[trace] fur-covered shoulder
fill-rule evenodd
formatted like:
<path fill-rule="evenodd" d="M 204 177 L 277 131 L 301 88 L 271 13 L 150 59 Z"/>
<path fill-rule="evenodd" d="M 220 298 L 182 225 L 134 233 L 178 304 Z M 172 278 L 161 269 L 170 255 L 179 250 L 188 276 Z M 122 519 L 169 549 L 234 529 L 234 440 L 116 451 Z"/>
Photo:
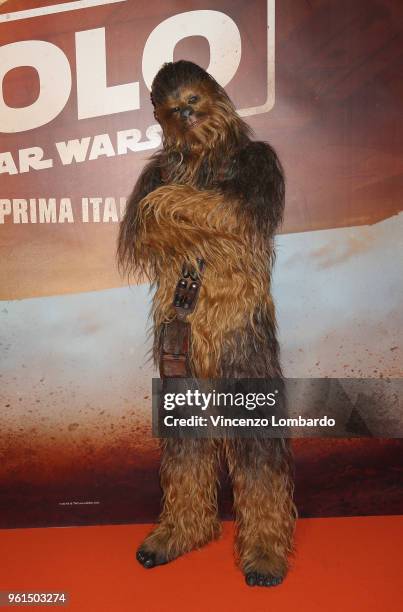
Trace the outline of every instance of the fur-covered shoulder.
<path fill-rule="evenodd" d="M 262 141 L 249 141 L 238 153 L 234 159 L 229 178 L 223 181 L 220 189 L 223 193 L 239 200 L 243 210 L 251 215 L 256 223 L 256 227 L 260 227 L 262 231 L 267 232 L 271 235 L 275 232 L 282 220 L 284 208 L 285 184 L 283 169 L 276 153 L 272 146 Z"/>

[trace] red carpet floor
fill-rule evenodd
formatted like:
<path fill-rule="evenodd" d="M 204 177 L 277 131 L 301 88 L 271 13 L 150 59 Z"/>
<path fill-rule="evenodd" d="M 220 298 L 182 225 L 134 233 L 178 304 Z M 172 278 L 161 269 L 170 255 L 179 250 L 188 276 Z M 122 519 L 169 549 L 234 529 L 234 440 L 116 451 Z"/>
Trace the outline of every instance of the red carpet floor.
<path fill-rule="evenodd" d="M 388 612 L 402 610 L 402 568 L 403 516 L 323 519 L 304 519 L 299 521 L 296 540 L 297 550 L 292 569 L 283 585 L 275 588 L 250 588 L 244 584 L 242 575 L 234 566 L 232 547 L 233 525 L 225 522 L 222 539 L 199 551 L 194 552 L 166 566 L 146 571 L 138 565 L 134 556 L 136 547 L 150 527 L 142 525 L 10 530 L 0 531 L 1 568 L 0 573 L 0 590 L 37 591 L 52 592 L 62 589 L 70 593 L 70 603 L 66 606 L 52 609 L 89 612 L 182 612 L 286 611 L 291 610 L 315 612 Z M 37 605 L 34 610 L 50 609 Z"/>

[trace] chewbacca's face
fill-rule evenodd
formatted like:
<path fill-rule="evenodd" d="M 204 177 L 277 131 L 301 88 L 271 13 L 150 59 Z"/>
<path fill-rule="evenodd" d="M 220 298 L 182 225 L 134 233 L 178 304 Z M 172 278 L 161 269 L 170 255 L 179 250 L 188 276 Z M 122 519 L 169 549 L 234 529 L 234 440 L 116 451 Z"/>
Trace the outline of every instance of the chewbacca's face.
<path fill-rule="evenodd" d="M 153 80 L 151 94 L 155 117 L 162 127 L 164 138 L 164 149 L 170 153 L 179 152 L 189 167 L 191 159 L 195 168 L 201 159 L 209 158 L 209 167 L 221 165 L 225 157 L 231 149 L 238 148 L 241 137 L 247 138 L 248 128 L 238 116 L 232 103 L 223 88 L 204 69 L 186 59 L 164 64 Z"/>
<path fill-rule="evenodd" d="M 212 137 L 220 122 L 218 103 L 217 97 L 208 84 L 201 83 L 184 85 L 167 95 L 163 103 L 156 106 L 155 115 L 163 130 L 165 139 L 169 145 L 179 149 L 201 145 L 206 146 Z"/>

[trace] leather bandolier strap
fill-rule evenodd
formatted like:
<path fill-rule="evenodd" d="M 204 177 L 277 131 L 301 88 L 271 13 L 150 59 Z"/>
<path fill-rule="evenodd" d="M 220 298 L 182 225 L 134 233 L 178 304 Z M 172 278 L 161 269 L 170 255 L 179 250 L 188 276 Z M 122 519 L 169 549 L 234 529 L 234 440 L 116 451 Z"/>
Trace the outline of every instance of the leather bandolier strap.
<path fill-rule="evenodd" d="M 175 318 L 171 321 L 164 324 L 162 340 L 162 349 L 160 359 L 160 376 L 163 378 L 192 377 L 190 362 L 191 332 L 191 328 L 190 324 L 187 320 L 188 315 L 194 311 L 196 306 L 202 282 L 202 277 L 206 263 L 201 259 L 197 258 L 198 270 L 186 262 L 183 264 L 181 277 L 180 277 L 176 286 L 173 303 L 176 314 Z"/>

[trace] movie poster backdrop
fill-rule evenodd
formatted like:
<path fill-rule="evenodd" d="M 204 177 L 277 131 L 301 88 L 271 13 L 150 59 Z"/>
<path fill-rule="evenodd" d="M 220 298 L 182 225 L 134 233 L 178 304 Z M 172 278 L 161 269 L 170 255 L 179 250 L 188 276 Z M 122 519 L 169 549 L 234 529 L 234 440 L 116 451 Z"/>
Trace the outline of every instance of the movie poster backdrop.
<path fill-rule="evenodd" d="M 277 260 L 273 282 L 284 373 L 290 378 L 401 378 L 401 341 L 403 303 L 401 283 L 402 189 L 401 36 L 399 0 L 281 0 L 221 1 L 187 0 L 140 2 L 133 0 L 0 0 L 0 360 L 0 437 L 1 527 L 154 521 L 159 508 L 158 440 L 151 435 L 151 380 L 156 374 L 148 360 L 150 289 L 140 278 L 129 283 L 118 275 L 115 258 L 116 236 L 127 198 L 143 165 L 161 144 L 161 130 L 154 120 L 149 94 L 153 77 L 164 62 L 186 58 L 203 66 L 222 84 L 257 137 L 274 145 L 285 167 L 287 189 L 285 221 L 277 241 Z M 398 438 L 373 438 L 370 426 L 365 437 L 355 437 L 353 416 L 350 438 L 293 439 L 297 470 L 297 499 L 301 516 L 402 513 L 398 484 L 403 445 Z M 221 511 L 227 518 L 231 513 L 227 474 L 223 469 Z M 365 419 L 364 405 L 350 398 L 354 419 Z"/>

